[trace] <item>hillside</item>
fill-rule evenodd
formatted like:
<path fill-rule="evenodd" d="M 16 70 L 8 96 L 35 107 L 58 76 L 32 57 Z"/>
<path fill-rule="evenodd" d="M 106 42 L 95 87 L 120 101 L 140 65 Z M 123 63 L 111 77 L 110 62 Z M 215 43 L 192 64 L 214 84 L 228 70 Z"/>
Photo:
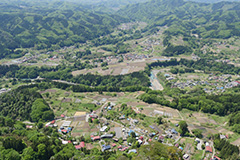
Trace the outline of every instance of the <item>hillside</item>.
<path fill-rule="evenodd" d="M 55 47 L 61 46 L 60 47 L 72 45 L 75 43 L 82 43 L 97 37 L 110 33 L 112 29 L 121 23 L 127 20 L 119 16 L 111 15 L 101 13 L 93 13 L 86 10 L 82 8 L 82 6 L 64 2 L 49 3 L 47 7 L 46 6 L 27 4 L 26 6 L 15 4 L 2 3 L 0 6 L 1 10 L 0 15 L 0 51 L 0 58 L 4 58 L 10 54 L 16 53 L 10 57 L 22 55 L 21 50 L 14 50 L 17 48 L 23 48 L 36 47 L 36 49 L 39 49 Z"/>
<path fill-rule="evenodd" d="M 163 26 L 168 25 L 170 34 L 180 34 L 178 33 L 187 34 L 191 32 L 199 34 L 200 37 L 207 38 L 228 38 L 231 36 L 239 36 L 240 34 L 238 30 L 239 26 L 240 14 L 240 2 L 222 2 L 211 4 L 191 2 L 186 2 L 182 0 L 154 0 L 141 4 L 129 5 L 118 12 L 121 15 L 125 15 L 129 18 L 136 21 L 145 21 L 151 23 L 152 27 Z"/>

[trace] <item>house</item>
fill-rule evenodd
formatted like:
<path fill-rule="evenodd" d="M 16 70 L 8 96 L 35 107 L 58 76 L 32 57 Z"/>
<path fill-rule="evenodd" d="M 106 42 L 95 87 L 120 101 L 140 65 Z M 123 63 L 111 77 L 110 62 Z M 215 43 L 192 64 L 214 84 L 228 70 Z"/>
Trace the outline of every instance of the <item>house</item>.
<path fill-rule="evenodd" d="M 95 119 L 99 117 L 98 116 L 94 114 L 92 114 L 90 115 L 88 116 Z"/>
<path fill-rule="evenodd" d="M 173 130 L 172 128 L 170 132 L 173 134 L 178 134 L 178 133 L 173 127 Z"/>
<path fill-rule="evenodd" d="M 153 129 L 155 129 L 155 127 L 150 125 L 149 127 Z"/>
<path fill-rule="evenodd" d="M 220 135 L 220 139 L 226 139 L 226 136 L 224 135 Z"/>
<path fill-rule="evenodd" d="M 66 116 L 63 114 L 61 114 L 61 118 L 64 118 Z"/>
<path fill-rule="evenodd" d="M 117 145 L 114 143 L 113 142 L 112 147 L 115 147 Z"/>
<path fill-rule="evenodd" d="M 69 132 L 66 130 L 61 130 L 61 132 L 65 134 Z"/>
<path fill-rule="evenodd" d="M 159 136 L 159 140 L 163 141 L 164 140 L 164 136 Z"/>
<path fill-rule="evenodd" d="M 206 152 L 208 152 L 212 153 L 212 148 L 210 146 L 206 146 Z"/>
<path fill-rule="evenodd" d="M 222 159 L 216 156 L 214 156 L 213 160 L 220 160 Z"/>
<path fill-rule="evenodd" d="M 143 136 L 140 136 L 139 139 L 143 141 Z"/>
<path fill-rule="evenodd" d="M 116 138 L 111 138 L 116 142 L 120 141 Z"/>
<path fill-rule="evenodd" d="M 103 153 L 106 149 L 107 150 L 111 149 L 111 146 L 110 145 L 104 146 L 106 145 L 102 145 L 102 151 Z"/>
<path fill-rule="evenodd" d="M 49 123 L 51 124 L 55 124 L 55 120 L 54 120 Z"/>
<path fill-rule="evenodd" d="M 120 150 L 123 151 L 124 151 L 128 149 L 128 147 L 125 147 Z"/>
<path fill-rule="evenodd" d="M 122 145 L 121 145 L 116 148 L 120 149 L 122 148 Z"/>
<path fill-rule="evenodd" d="M 113 134 L 105 134 L 100 136 L 102 137 L 100 138 L 112 138 L 113 136 Z"/>
<path fill-rule="evenodd" d="M 135 123 L 138 123 L 139 121 L 135 119 L 133 119 L 134 124 Z"/>
<path fill-rule="evenodd" d="M 137 150 L 136 149 L 132 149 L 127 152 L 129 153 L 133 153 L 131 152 L 136 153 L 137 153 Z"/>
<path fill-rule="evenodd" d="M 183 147 L 180 146 L 179 148 L 182 152 L 183 151 Z"/>
<path fill-rule="evenodd" d="M 200 143 L 200 139 L 198 138 L 196 138 L 195 141 L 199 143 Z"/>
<path fill-rule="evenodd" d="M 144 142 L 142 140 L 138 140 L 138 142 L 140 145 Z"/>
<path fill-rule="evenodd" d="M 76 149 L 80 149 L 84 147 L 85 147 L 85 143 L 84 142 L 80 142 L 80 145 L 76 145 L 75 147 Z"/>
<path fill-rule="evenodd" d="M 92 138 L 93 141 L 98 140 L 102 139 L 101 138 L 100 136 L 96 136 Z"/>
<path fill-rule="evenodd" d="M 100 129 L 101 132 L 105 132 L 105 130 L 109 127 L 106 126 L 104 126 L 101 128 Z"/>

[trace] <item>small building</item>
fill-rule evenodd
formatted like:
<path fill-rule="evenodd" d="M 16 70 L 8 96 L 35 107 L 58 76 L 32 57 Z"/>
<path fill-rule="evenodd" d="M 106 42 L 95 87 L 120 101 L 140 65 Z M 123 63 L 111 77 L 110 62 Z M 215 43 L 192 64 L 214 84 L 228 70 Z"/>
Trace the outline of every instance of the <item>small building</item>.
<path fill-rule="evenodd" d="M 61 118 L 64 118 L 66 116 L 63 114 L 61 114 Z"/>
<path fill-rule="evenodd" d="M 113 142 L 112 147 L 115 147 L 117 145 L 114 143 Z"/>
<path fill-rule="evenodd" d="M 136 119 L 133 119 L 134 124 L 135 123 L 136 123 L 140 122 Z"/>
<path fill-rule="evenodd" d="M 92 137 L 92 139 L 93 141 L 98 140 L 102 139 L 101 138 L 100 136 L 94 136 L 96 137 Z"/>
<path fill-rule="evenodd" d="M 54 120 L 49 123 L 51 124 L 55 124 L 55 120 Z"/>
<path fill-rule="evenodd" d="M 100 136 L 102 137 L 100 138 L 112 138 L 113 136 L 113 134 L 105 134 Z"/>
<path fill-rule="evenodd" d="M 123 151 L 124 151 L 128 149 L 128 147 L 125 147 L 120 150 Z"/>
<path fill-rule="evenodd" d="M 99 117 L 98 116 L 94 114 L 92 114 L 90 115 L 88 116 L 95 119 Z"/>
<path fill-rule="evenodd" d="M 144 142 L 142 140 L 138 140 L 138 142 L 140 145 Z"/>
<path fill-rule="evenodd" d="M 226 136 L 224 135 L 220 135 L 220 139 L 226 139 Z"/>
<path fill-rule="evenodd" d="M 122 148 L 122 145 L 121 145 L 116 148 L 120 149 Z"/>
<path fill-rule="evenodd" d="M 206 152 L 208 152 L 212 153 L 212 148 L 210 146 L 206 146 Z"/>
<path fill-rule="evenodd" d="M 173 130 L 172 128 L 170 132 L 173 134 L 178 134 L 178 133 L 173 127 Z"/>
<path fill-rule="evenodd" d="M 31 129 L 34 127 L 30 125 L 26 125 L 26 128 Z"/>
<path fill-rule="evenodd" d="M 137 150 L 136 149 L 132 149 L 127 152 L 129 153 L 133 153 L 131 152 L 136 153 L 137 153 Z"/>
<path fill-rule="evenodd" d="M 106 145 L 102 145 L 102 152 L 103 152 L 112 148 L 111 147 L 110 145 L 104 146 Z"/>
<path fill-rule="evenodd" d="M 101 132 L 105 132 L 105 130 L 109 127 L 106 126 L 104 126 L 101 128 L 100 129 Z"/>
<path fill-rule="evenodd" d="M 183 147 L 180 146 L 179 148 L 182 152 L 183 151 Z"/>
<path fill-rule="evenodd" d="M 200 143 L 200 139 L 198 138 L 196 138 L 195 141 L 199 143 Z"/>
<path fill-rule="evenodd" d="M 120 141 L 116 138 L 111 138 L 116 142 Z"/>
<path fill-rule="evenodd" d="M 143 136 L 140 136 L 139 139 L 143 141 Z"/>

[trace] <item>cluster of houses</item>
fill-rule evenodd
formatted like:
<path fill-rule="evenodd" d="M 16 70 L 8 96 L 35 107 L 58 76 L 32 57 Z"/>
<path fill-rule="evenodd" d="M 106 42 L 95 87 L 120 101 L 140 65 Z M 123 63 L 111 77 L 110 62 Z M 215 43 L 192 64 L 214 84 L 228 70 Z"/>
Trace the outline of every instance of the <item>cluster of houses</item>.
<path fill-rule="evenodd" d="M 204 91 L 208 93 L 212 92 L 216 90 L 219 91 L 217 90 L 224 92 L 226 88 L 230 88 L 238 86 L 240 83 L 239 81 L 230 81 L 229 78 L 231 78 L 231 75 L 224 75 L 220 76 L 213 76 L 208 78 L 209 81 L 203 81 L 205 80 L 199 81 L 188 80 L 185 82 L 175 82 L 172 84 L 172 88 L 175 87 L 179 87 L 177 88 L 184 89 L 186 87 L 191 87 L 199 85 L 201 86 L 204 85 L 213 87 L 211 88 L 204 88 Z M 169 75 L 170 74 L 165 74 L 166 79 L 169 80 L 175 79 L 175 78 Z"/>

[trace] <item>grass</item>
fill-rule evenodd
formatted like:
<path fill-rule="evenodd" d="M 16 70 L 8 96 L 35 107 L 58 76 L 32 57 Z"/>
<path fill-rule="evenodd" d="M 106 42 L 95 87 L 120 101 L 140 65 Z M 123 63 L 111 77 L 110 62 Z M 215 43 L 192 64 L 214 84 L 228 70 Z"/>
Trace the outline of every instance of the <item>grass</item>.
<path fill-rule="evenodd" d="M 202 150 L 200 151 L 199 149 L 198 152 L 197 150 L 191 158 L 195 160 L 200 160 L 202 157 L 202 155 L 204 151 Z"/>
<path fill-rule="evenodd" d="M 228 116 L 224 116 L 224 117 L 212 114 L 211 116 L 209 113 L 209 117 L 215 121 L 216 122 L 220 124 L 225 124 L 223 123 L 228 122 Z"/>
<path fill-rule="evenodd" d="M 84 131 L 81 129 L 79 130 L 74 130 L 71 132 L 76 133 L 80 133 Z"/>
<path fill-rule="evenodd" d="M 235 141 L 240 138 L 240 134 L 234 133 L 236 134 L 231 135 L 229 139 L 229 141 L 230 143 Z"/>

